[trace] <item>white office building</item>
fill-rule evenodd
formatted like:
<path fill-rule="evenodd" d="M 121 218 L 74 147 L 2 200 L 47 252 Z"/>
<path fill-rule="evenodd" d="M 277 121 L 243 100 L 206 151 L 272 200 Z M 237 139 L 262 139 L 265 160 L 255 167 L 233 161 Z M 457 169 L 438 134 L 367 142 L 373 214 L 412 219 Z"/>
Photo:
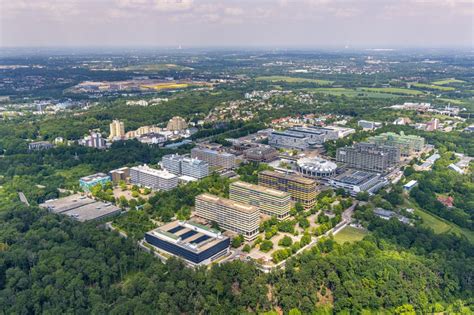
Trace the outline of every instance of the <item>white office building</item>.
<path fill-rule="evenodd" d="M 130 168 L 130 179 L 131 183 L 142 186 L 157 190 L 162 190 L 166 191 L 177 187 L 178 183 L 178 177 L 175 175 L 167 171 L 154 169 L 146 165 L 143 165 Z"/>

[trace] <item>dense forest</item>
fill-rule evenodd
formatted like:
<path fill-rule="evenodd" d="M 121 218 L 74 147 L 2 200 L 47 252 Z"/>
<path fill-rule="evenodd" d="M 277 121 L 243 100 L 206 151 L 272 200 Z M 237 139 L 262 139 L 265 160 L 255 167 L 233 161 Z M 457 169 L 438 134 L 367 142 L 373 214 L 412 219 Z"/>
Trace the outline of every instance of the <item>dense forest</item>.
<path fill-rule="evenodd" d="M 298 257 L 290 260 L 286 269 L 268 274 L 261 273 L 252 264 L 236 262 L 213 266 L 210 270 L 184 268 L 181 262 L 173 259 L 163 264 L 150 255 L 138 250 L 132 241 L 122 238 L 116 233 L 106 231 L 92 223 L 84 224 L 15 202 L 3 207 L 0 214 L 0 309 L 5 314 L 51 313 L 135 314 L 174 314 L 219 313 L 240 314 L 278 310 L 308 313 L 349 311 L 354 312 L 385 310 L 401 314 L 415 310 L 420 313 L 447 311 L 449 313 L 470 313 L 463 302 L 473 298 L 473 246 L 465 241 L 449 235 L 436 235 L 429 230 L 406 226 L 396 221 L 388 222 L 372 217 L 369 229 L 374 233 L 363 241 L 353 244 L 339 245 L 329 238 L 320 242 L 318 246 Z"/>

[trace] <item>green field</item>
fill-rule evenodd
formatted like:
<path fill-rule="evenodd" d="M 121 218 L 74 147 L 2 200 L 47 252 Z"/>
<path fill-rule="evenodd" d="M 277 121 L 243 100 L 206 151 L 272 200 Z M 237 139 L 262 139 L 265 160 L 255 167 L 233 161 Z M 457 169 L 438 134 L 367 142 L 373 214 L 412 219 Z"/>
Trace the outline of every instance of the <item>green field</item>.
<path fill-rule="evenodd" d="M 281 82 L 294 83 L 314 83 L 320 85 L 329 85 L 333 83 L 333 81 L 324 80 L 320 79 L 313 79 L 296 77 L 282 76 L 261 76 L 254 79 L 257 81 Z"/>
<path fill-rule="evenodd" d="M 347 226 L 334 236 L 334 240 L 338 243 L 342 244 L 346 242 L 350 242 L 349 243 L 358 241 L 363 239 L 368 233 L 367 231 L 357 228 L 349 226 Z"/>
<path fill-rule="evenodd" d="M 465 83 L 465 81 L 456 79 L 454 78 L 448 78 L 450 79 L 446 79 L 432 82 L 432 84 L 437 85 L 446 85 L 454 83 Z"/>
<path fill-rule="evenodd" d="M 404 88 L 398 88 L 388 87 L 386 88 L 360 88 L 360 90 L 372 92 L 385 93 L 395 94 L 406 95 L 420 95 L 424 94 L 424 92 L 416 90 Z"/>
<path fill-rule="evenodd" d="M 460 227 L 454 224 L 426 211 L 420 209 L 416 209 L 415 212 L 418 215 L 423 219 L 423 226 L 428 227 L 433 229 L 435 233 L 439 234 L 444 233 L 453 233 L 459 235 L 464 235 L 469 241 L 474 243 L 474 232 Z"/>
<path fill-rule="evenodd" d="M 320 93 L 337 96 L 356 97 L 381 98 L 394 98 L 399 96 L 412 95 L 423 95 L 424 93 L 420 91 L 407 89 L 397 88 L 363 88 L 365 87 L 353 89 L 349 88 L 321 88 L 305 89 L 306 91 L 316 93 Z"/>
<path fill-rule="evenodd" d="M 158 71 L 175 70 L 179 71 L 188 70 L 192 70 L 192 68 L 187 67 L 174 64 L 145 64 L 143 65 L 135 65 L 122 68 L 119 70 L 128 71 Z"/>
<path fill-rule="evenodd" d="M 435 90 L 440 91 L 446 92 L 453 91 L 456 89 L 452 87 L 440 86 L 435 85 L 431 84 L 415 83 L 411 83 L 411 86 L 418 88 Z"/>

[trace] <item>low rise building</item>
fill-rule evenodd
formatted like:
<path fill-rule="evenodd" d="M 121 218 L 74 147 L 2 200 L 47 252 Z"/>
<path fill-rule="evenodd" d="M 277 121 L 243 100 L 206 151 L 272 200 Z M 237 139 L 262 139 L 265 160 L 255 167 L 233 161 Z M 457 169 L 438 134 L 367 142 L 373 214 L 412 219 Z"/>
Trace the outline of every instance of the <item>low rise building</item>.
<path fill-rule="evenodd" d="M 173 221 L 150 231 L 145 234 L 145 241 L 158 250 L 167 254 L 181 258 L 186 262 L 192 266 L 207 265 L 219 258 L 229 253 L 230 239 L 222 234 L 218 231 L 196 223 L 192 221 Z"/>
<path fill-rule="evenodd" d="M 142 186 L 157 190 L 162 190 L 166 191 L 177 187 L 178 183 L 178 177 L 175 175 L 164 170 L 159 170 L 151 168 L 146 165 L 143 165 L 130 168 L 130 179 L 131 183 Z"/>
<path fill-rule="evenodd" d="M 103 186 L 106 184 L 111 181 L 111 180 L 110 176 L 109 176 L 104 173 L 98 173 L 83 177 L 79 179 L 79 183 L 80 187 L 85 191 L 88 192 L 92 189 L 91 188 L 99 184 Z"/>
<path fill-rule="evenodd" d="M 336 188 L 342 188 L 349 192 L 352 195 L 357 195 L 357 193 L 366 191 L 372 194 L 376 192 L 381 188 L 388 184 L 390 182 L 380 176 L 380 174 L 363 171 L 355 170 L 349 170 L 333 178 L 329 179 L 329 183 L 332 187 Z"/>
<path fill-rule="evenodd" d="M 230 184 L 229 189 L 229 199 L 258 207 L 261 212 L 268 215 L 273 216 L 280 220 L 283 220 L 289 217 L 289 213 L 291 209 L 291 197 L 289 193 L 284 192 L 258 185 L 251 184 L 246 182 L 238 181 Z"/>
<path fill-rule="evenodd" d="M 263 171 L 258 174 L 258 181 L 259 185 L 289 193 L 291 195 L 292 201 L 301 203 L 305 209 L 311 209 L 315 204 L 317 192 L 317 185 L 316 181 L 296 175 L 272 171 Z"/>
<path fill-rule="evenodd" d="M 72 195 L 61 198 L 49 200 L 39 205 L 41 207 L 47 209 L 51 212 L 68 216 L 78 221 L 83 222 L 94 220 L 99 220 L 120 214 L 121 210 L 113 204 L 97 201 L 91 198 L 77 194 Z"/>
<path fill-rule="evenodd" d="M 382 125 L 382 123 L 381 122 L 377 122 L 364 120 L 359 120 L 358 122 L 358 126 L 362 128 L 364 129 L 362 130 L 374 130 L 381 127 Z"/>
<path fill-rule="evenodd" d="M 248 241 L 253 240 L 257 235 L 259 231 L 260 213 L 259 209 L 256 207 L 206 193 L 198 195 L 195 200 L 195 210 L 197 216 L 216 223 L 222 228 L 242 235 Z"/>
<path fill-rule="evenodd" d="M 117 183 L 121 181 L 123 181 L 127 182 L 130 176 L 130 169 L 127 167 L 121 167 L 123 168 L 116 169 L 109 172 L 109 175 L 112 180 L 112 182 L 116 184 Z"/>
<path fill-rule="evenodd" d="M 53 144 L 49 143 L 51 142 L 43 141 L 39 141 L 35 142 L 32 142 L 28 144 L 28 150 L 31 151 L 36 151 L 45 150 L 53 148 Z"/>
<path fill-rule="evenodd" d="M 248 161 L 263 162 L 270 162 L 276 160 L 278 157 L 278 151 L 272 147 L 270 146 L 257 146 L 259 147 L 250 148 L 244 151 L 244 156 Z"/>
<path fill-rule="evenodd" d="M 415 180 L 411 180 L 403 186 L 403 189 L 407 191 L 409 191 L 415 187 L 418 183 L 419 182 Z"/>

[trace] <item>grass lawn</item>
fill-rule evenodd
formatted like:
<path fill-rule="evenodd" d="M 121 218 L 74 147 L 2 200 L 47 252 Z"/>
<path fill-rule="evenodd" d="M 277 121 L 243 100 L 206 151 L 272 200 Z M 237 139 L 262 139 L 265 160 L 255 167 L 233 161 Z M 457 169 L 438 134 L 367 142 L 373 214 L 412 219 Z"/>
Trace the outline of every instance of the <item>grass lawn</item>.
<path fill-rule="evenodd" d="M 463 83 L 466 81 L 456 79 L 454 78 L 449 78 L 447 79 L 441 80 L 432 82 L 432 84 L 437 85 L 445 85 L 453 83 Z"/>
<path fill-rule="evenodd" d="M 386 88 L 360 88 L 360 90 L 372 92 L 388 93 L 404 95 L 420 95 L 424 94 L 424 92 L 416 90 L 404 88 L 397 88 L 390 87 Z"/>
<path fill-rule="evenodd" d="M 397 95 L 385 93 L 371 92 L 359 90 L 344 88 L 314 88 L 312 89 L 303 89 L 306 91 L 316 93 L 320 93 L 324 94 L 337 96 L 356 97 L 381 98 L 393 98 Z"/>
<path fill-rule="evenodd" d="M 435 85 L 431 84 L 413 83 L 411 83 L 411 86 L 419 88 L 435 90 L 440 91 L 446 92 L 453 91 L 456 89 L 452 87 L 440 86 Z"/>
<path fill-rule="evenodd" d="M 416 208 L 415 213 L 420 216 L 423 220 L 423 226 L 428 227 L 433 229 L 435 233 L 439 234 L 444 233 L 453 233 L 459 235 L 464 235 L 470 242 L 474 243 L 474 232 L 460 227 L 454 224 L 435 215 L 423 210 Z"/>
<path fill-rule="evenodd" d="M 357 228 L 349 226 L 347 226 L 334 236 L 334 240 L 338 243 L 342 244 L 346 242 L 350 242 L 349 243 L 361 240 L 368 234 L 368 232 L 364 230 Z"/>
<path fill-rule="evenodd" d="M 333 81 L 324 80 L 318 79 L 313 79 L 296 77 L 282 76 L 261 76 L 256 78 L 257 81 L 264 81 L 277 82 L 298 83 L 313 83 L 321 85 L 329 85 L 333 83 Z"/>

